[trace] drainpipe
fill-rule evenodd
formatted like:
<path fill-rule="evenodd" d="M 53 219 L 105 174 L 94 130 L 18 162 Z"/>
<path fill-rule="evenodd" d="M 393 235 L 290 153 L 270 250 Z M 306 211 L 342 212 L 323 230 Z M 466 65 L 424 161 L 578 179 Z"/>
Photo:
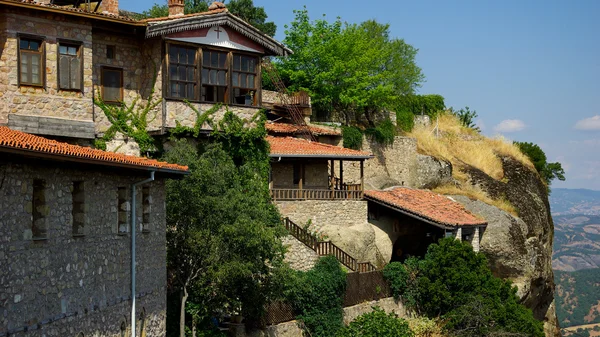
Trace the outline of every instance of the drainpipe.
<path fill-rule="evenodd" d="M 150 171 L 150 178 L 136 183 L 133 183 L 131 187 L 131 256 L 131 295 L 132 299 L 131 318 L 131 337 L 135 337 L 136 333 L 136 264 L 135 260 L 136 252 L 136 187 L 154 181 L 155 171 Z"/>

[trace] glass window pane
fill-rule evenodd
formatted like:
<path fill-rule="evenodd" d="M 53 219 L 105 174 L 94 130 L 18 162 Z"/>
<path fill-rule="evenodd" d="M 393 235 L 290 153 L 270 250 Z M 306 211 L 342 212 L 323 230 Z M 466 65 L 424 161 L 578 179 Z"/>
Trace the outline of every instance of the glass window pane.
<path fill-rule="evenodd" d="M 220 85 L 226 85 L 226 71 L 219 71 L 218 74 L 218 80 L 217 84 Z"/>
<path fill-rule="evenodd" d="M 169 70 L 169 78 L 172 80 L 179 80 L 177 69 L 177 66 L 173 65 L 170 65 Z"/>
<path fill-rule="evenodd" d="M 222 68 L 226 68 L 227 53 L 219 53 L 219 67 Z"/>
<path fill-rule="evenodd" d="M 256 72 L 256 59 L 254 58 L 249 58 L 248 65 L 249 72 L 257 73 Z"/>
<path fill-rule="evenodd" d="M 240 70 L 244 71 L 248 71 L 248 58 L 246 57 L 242 57 L 242 64 L 241 62 L 242 69 Z"/>
<path fill-rule="evenodd" d="M 75 47 L 68 47 L 68 51 L 69 55 L 76 55 L 77 53 L 77 48 Z"/>
<path fill-rule="evenodd" d="M 104 99 L 108 101 L 117 101 L 121 100 L 121 72 L 117 70 L 104 70 L 103 75 Z"/>
<path fill-rule="evenodd" d="M 190 83 L 188 84 L 187 85 L 187 93 L 186 97 L 189 99 L 194 99 L 194 91 L 195 85 Z"/>
<path fill-rule="evenodd" d="M 203 54 L 203 66 L 210 66 L 210 55 L 211 53 L 207 51 L 204 51 Z"/>
<path fill-rule="evenodd" d="M 179 78 L 181 80 L 186 80 L 186 68 L 182 66 L 180 66 L 179 68 L 178 66 Z"/>
<path fill-rule="evenodd" d="M 189 81 L 193 81 L 195 80 L 195 76 L 194 72 L 196 70 L 192 67 L 187 67 L 187 80 Z"/>
<path fill-rule="evenodd" d="M 29 45 L 29 40 L 24 39 L 20 39 L 20 49 L 28 49 Z"/>
<path fill-rule="evenodd" d="M 218 58 L 219 54 L 215 52 L 212 52 L 211 55 L 211 61 L 210 66 L 213 67 L 218 67 Z"/>
<path fill-rule="evenodd" d="M 246 74 L 241 74 L 240 77 L 240 87 L 244 87 L 245 89 L 246 85 L 247 78 Z"/>
<path fill-rule="evenodd" d="M 169 61 L 177 63 L 178 61 L 178 48 L 174 46 L 170 46 L 169 49 Z"/>
<path fill-rule="evenodd" d="M 61 45 L 59 47 L 59 53 L 62 54 L 67 54 L 67 48 L 68 47 Z"/>
<path fill-rule="evenodd" d="M 215 84 L 218 82 L 216 81 L 217 71 L 215 70 L 211 70 L 209 75 L 209 83 L 211 84 Z"/>
<path fill-rule="evenodd" d="M 179 63 L 187 63 L 187 51 L 185 49 L 181 48 L 179 50 L 178 56 L 179 54 Z"/>
<path fill-rule="evenodd" d="M 253 75 L 248 75 L 247 83 L 247 87 L 249 88 L 253 88 L 255 87 L 254 80 L 255 76 Z"/>
<path fill-rule="evenodd" d="M 31 41 L 30 39 L 29 44 L 29 49 L 31 50 L 35 50 L 35 51 L 39 50 L 40 43 L 37 41 Z"/>
<path fill-rule="evenodd" d="M 234 87 L 239 86 L 239 73 L 235 72 L 234 72 L 232 76 L 232 82 L 233 82 L 232 84 Z"/>
<path fill-rule="evenodd" d="M 208 75 L 208 69 L 202 69 L 202 83 L 208 83 L 209 76 Z"/>
<path fill-rule="evenodd" d="M 225 97 L 226 87 L 217 87 L 217 102 L 225 102 Z"/>
<path fill-rule="evenodd" d="M 177 89 L 177 85 L 176 82 L 171 82 L 170 88 L 171 96 L 177 97 L 178 95 Z"/>
<path fill-rule="evenodd" d="M 195 49 L 188 49 L 188 64 L 194 64 L 195 62 Z"/>
<path fill-rule="evenodd" d="M 237 55 L 234 55 L 233 58 L 233 69 L 236 70 L 240 70 L 241 68 L 241 56 Z"/>

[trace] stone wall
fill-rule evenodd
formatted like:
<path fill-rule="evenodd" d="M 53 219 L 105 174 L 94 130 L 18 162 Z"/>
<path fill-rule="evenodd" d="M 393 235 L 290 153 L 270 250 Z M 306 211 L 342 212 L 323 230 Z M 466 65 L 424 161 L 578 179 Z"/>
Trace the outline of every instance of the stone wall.
<path fill-rule="evenodd" d="M 42 161 L 20 162 L 8 158 L 0 166 L 0 266 L 0 304 L 0 334 L 17 332 L 25 326 L 30 327 L 15 336 L 74 336 L 80 331 L 86 335 L 118 336 L 122 321 L 130 325 L 130 233 L 118 233 L 118 216 L 119 212 L 117 187 L 126 187 L 128 200 L 130 184 L 148 178 L 145 173 L 128 176 L 121 170 L 115 171 L 83 169 L 79 170 Z M 148 336 L 164 336 L 166 308 L 165 194 L 164 182 L 159 180 L 148 185 L 150 193 L 149 225 L 146 231 L 137 230 L 137 313 L 146 312 L 146 332 Z M 84 236 L 73 236 L 73 212 L 72 194 L 74 181 L 83 181 L 85 199 Z M 48 232 L 45 239 L 32 239 L 32 221 L 34 212 L 41 213 Z M 45 203 L 33 202 L 34 179 L 42 179 L 47 184 L 44 190 Z M 137 214 L 142 221 L 141 187 L 138 191 Z"/>
<path fill-rule="evenodd" d="M 417 145 L 416 139 L 407 137 L 397 136 L 393 144 L 384 146 L 365 137 L 363 141 L 362 150 L 373 154 L 375 158 L 365 161 L 364 170 L 365 189 L 380 189 L 392 186 L 407 186 L 412 187 L 414 178 L 413 176 L 416 167 Z M 360 162 L 344 162 L 344 181 L 348 183 L 360 183 Z M 336 170 L 336 176 L 339 176 L 339 166 Z"/>
<path fill-rule="evenodd" d="M 329 182 L 328 165 L 326 160 L 304 160 L 295 162 L 300 165 L 304 165 L 304 174 L 303 189 L 329 189 Z M 294 162 L 288 161 L 284 161 L 280 162 L 275 162 L 271 164 L 272 168 L 272 172 L 273 186 L 276 188 L 298 188 L 298 184 L 294 184 Z"/>
<path fill-rule="evenodd" d="M 92 63 L 92 28 L 90 22 L 75 19 L 56 14 L 39 12 L 20 12 L 5 6 L 0 16 L 0 101 L 0 124 L 6 124 L 10 113 L 29 115 L 66 118 L 74 120 L 92 121 Z M 19 87 L 18 60 L 18 45 L 17 34 L 27 34 L 44 39 L 45 57 L 45 86 L 40 87 L 28 86 Z M 83 53 L 83 80 L 84 92 L 58 89 L 58 62 L 57 57 L 58 39 L 70 40 L 82 43 Z"/>
<path fill-rule="evenodd" d="M 373 228 L 367 221 L 367 201 L 336 200 L 307 200 L 303 201 L 275 201 L 283 217 L 288 217 L 299 226 L 303 226 L 311 221 L 310 231 L 317 232 L 326 240 L 331 241 L 360 262 L 370 262 L 376 265 L 381 265 L 384 261 L 375 243 L 375 233 Z"/>
<path fill-rule="evenodd" d="M 312 249 L 307 246 L 292 236 L 289 235 L 282 238 L 282 242 L 284 246 L 287 249 L 285 255 L 285 261 L 289 264 L 292 269 L 302 271 L 307 271 L 313 268 L 319 258 L 318 254 Z"/>

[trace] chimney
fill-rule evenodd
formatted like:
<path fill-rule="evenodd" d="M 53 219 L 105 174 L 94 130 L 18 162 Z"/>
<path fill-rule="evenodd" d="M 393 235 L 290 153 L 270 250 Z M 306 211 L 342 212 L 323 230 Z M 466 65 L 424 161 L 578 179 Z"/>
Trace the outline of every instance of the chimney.
<path fill-rule="evenodd" d="M 184 9 L 185 5 L 184 4 L 184 0 L 168 0 L 169 17 L 181 16 L 184 15 Z"/>
<path fill-rule="evenodd" d="M 102 13 L 115 15 L 119 16 L 119 1 L 117 0 L 102 0 L 99 10 Z"/>

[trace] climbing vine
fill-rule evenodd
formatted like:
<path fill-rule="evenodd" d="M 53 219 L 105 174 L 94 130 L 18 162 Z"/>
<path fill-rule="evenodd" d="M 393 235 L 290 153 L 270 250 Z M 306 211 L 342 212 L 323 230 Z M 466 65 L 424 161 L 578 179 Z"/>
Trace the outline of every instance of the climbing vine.
<path fill-rule="evenodd" d="M 213 124 L 213 119 L 210 117 L 215 113 L 222 107 L 222 103 L 216 103 L 213 107 L 202 113 L 195 107 L 189 101 L 185 100 L 186 105 L 195 112 L 197 117 L 193 127 L 185 126 L 181 125 L 180 121 L 175 120 L 176 126 L 174 129 L 170 130 L 170 134 L 176 138 L 180 138 L 186 136 L 193 136 L 195 139 L 199 136 L 202 126 L 205 122 L 212 126 Z"/>

